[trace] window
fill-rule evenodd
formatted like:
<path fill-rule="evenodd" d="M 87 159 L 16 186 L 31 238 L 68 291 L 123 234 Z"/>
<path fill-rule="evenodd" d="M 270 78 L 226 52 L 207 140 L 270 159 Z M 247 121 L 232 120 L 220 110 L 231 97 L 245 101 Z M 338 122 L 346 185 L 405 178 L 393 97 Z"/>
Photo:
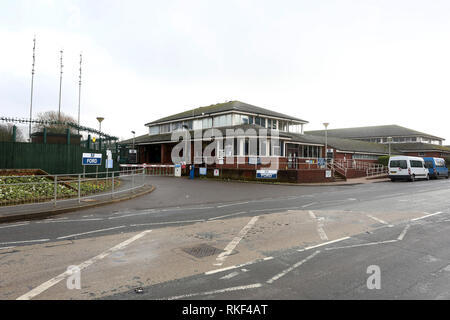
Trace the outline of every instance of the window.
<path fill-rule="evenodd" d="M 425 167 L 429 169 L 432 168 L 434 168 L 433 163 L 434 162 L 427 160 L 429 161 L 425 161 Z"/>
<path fill-rule="evenodd" d="M 391 160 L 389 165 L 392 169 L 393 168 L 407 169 L 407 164 L 406 160 Z"/>
<path fill-rule="evenodd" d="M 420 161 L 416 160 L 412 160 L 410 161 L 411 167 L 416 168 L 423 168 L 423 163 Z"/>
<path fill-rule="evenodd" d="M 362 154 L 355 154 L 351 157 L 354 159 L 367 160 L 378 160 L 378 156 L 374 155 Z"/>
<path fill-rule="evenodd" d="M 272 128 L 272 120 L 271 119 L 267 119 L 267 128 L 270 129 Z"/>
<path fill-rule="evenodd" d="M 181 130 L 182 128 L 182 122 L 175 122 L 171 124 L 172 126 L 171 128 L 172 132 Z"/>
<path fill-rule="evenodd" d="M 436 167 L 445 167 L 445 160 L 441 159 L 435 159 Z"/>
<path fill-rule="evenodd" d="M 194 130 L 198 130 L 202 129 L 202 120 L 194 120 L 193 123 L 193 128 Z"/>
<path fill-rule="evenodd" d="M 183 128 L 187 128 L 188 130 L 192 130 L 193 126 L 193 121 L 191 120 L 186 120 L 188 121 L 184 121 L 183 124 Z"/>
<path fill-rule="evenodd" d="M 265 127 L 265 119 L 260 117 L 255 117 L 255 124 L 257 125 L 261 125 L 259 126 Z"/>
<path fill-rule="evenodd" d="M 160 126 L 160 129 L 161 133 L 166 133 L 170 132 L 170 123 L 168 124 L 164 124 Z"/>
<path fill-rule="evenodd" d="M 204 129 L 211 128 L 212 126 L 212 118 L 205 118 L 203 119 L 202 120 L 202 128 Z"/>
<path fill-rule="evenodd" d="M 149 129 L 149 134 L 152 135 L 159 134 L 160 132 L 160 127 L 158 126 L 151 126 Z"/>
<path fill-rule="evenodd" d="M 231 126 L 232 124 L 232 115 L 230 114 L 226 114 L 228 115 L 223 115 L 214 117 L 213 127 L 218 127 Z"/>

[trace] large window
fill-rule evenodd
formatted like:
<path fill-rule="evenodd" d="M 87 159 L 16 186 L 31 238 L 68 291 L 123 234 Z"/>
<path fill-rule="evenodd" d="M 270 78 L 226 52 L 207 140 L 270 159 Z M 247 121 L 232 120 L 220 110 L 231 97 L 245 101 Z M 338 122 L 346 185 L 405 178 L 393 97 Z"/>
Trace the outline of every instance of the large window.
<path fill-rule="evenodd" d="M 164 124 L 160 126 L 160 129 L 161 133 L 166 133 L 170 132 L 170 124 Z"/>
<path fill-rule="evenodd" d="M 202 120 L 202 128 L 204 129 L 211 128 L 212 126 L 212 118 L 205 118 L 203 119 Z"/>
<path fill-rule="evenodd" d="M 391 160 L 389 165 L 392 169 L 393 168 L 407 169 L 407 161 L 405 160 Z"/>
<path fill-rule="evenodd" d="M 193 123 L 193 128 L 194 130 L 198 130 L 202 129 L 202 120 L 194 120 Z"/>
<path fill-rule="evenodd" d="M 182 122 L 175 122 L 171 124 L 172 128 L 171 126 L 172 133 L 173 132 L 177 131 L 182 130 Z"/>
<path fill-rule="evenodd" d="M 232 115 L 230 114 L 226 114 L 228 115 L 223 115 L 214 117 L 213 125 L 214 127 L 218 127 L 231 126 L 232 124 Z"/>
<path fill-rule="evenodd" d="M 160 133 L 160 129 L 159 125 L 155 125 L 157 126 L 151 126 L 149 129 L 149 134 L 152 135 L 158 134 Z"/>
<path fill-rule="evenodd" d="M 367 160 L 378 160 L 378 156 L 376 155 L 360 154 L 354 154 L 352 158 L 354 159 Z"/>
<path fill-rule="evenodd" d="M 257 117 L 255 117 L 255 124 L 263 127 L 267 126 L 265 124 L 265 118 Z"/>

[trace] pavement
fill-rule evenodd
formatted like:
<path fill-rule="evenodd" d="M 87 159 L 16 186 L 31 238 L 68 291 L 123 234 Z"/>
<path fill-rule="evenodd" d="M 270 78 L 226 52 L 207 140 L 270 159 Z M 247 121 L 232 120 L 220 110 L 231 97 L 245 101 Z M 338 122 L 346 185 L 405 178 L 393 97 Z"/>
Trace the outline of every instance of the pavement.
<path fill-rule="evenodd" d="M 449 299 L 450 233 L 449 180 L 352 184 L 344 186 L 305 186 L 294 188 L 290 186 L 180 179 L 164 177 L 148 177 L 148 183 L 156 186 L 155 191 L 132 200 L 60 215 L 55 219 L 34 220 L 0 225 L 0 299 L 293 299 L 400 299 L 404 298 Z M 81 289 L 70 289 L 67 285 L 67 266 L 80 266 Z M 367 289 L 368 269 L 376 266 L 381 271 L 381 289 Z M 136 293 L 138 286 L 143 292 Z"/>

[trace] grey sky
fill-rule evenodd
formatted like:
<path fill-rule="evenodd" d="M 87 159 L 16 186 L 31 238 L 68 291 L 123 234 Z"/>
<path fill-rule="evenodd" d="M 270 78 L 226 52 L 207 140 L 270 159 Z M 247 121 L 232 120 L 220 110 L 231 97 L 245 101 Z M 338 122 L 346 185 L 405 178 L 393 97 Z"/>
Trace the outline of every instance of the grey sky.
<path fill-rule="evenodd" d="M 238 100 L 284 113 L 310 121 L 305 130 L 322 129 L 322 122 L 330 122 L 330 128 L 388 124 L 398 124 L 450 139 L 448 124 L 450 99 L 450 1 L 261 1 L 197 1 L 27 0 L 0 0 L 0 101 L 1 115 L 27 117 L 29 112 L 32 40 L 35 33 L 37 38 L 34 113 L 58 108 L 59 70 L 59 50 L 64 48 L 64 65 L 62 111 L 77 117 L 79 52 L 83 51 L 82 124 L 97 128 L 96 116 L 104 116 L 103 131 L 128 139 L 133 129 L 138 134 L 146 133 L 144 123 L 190 108 L 231 100 Z"/>

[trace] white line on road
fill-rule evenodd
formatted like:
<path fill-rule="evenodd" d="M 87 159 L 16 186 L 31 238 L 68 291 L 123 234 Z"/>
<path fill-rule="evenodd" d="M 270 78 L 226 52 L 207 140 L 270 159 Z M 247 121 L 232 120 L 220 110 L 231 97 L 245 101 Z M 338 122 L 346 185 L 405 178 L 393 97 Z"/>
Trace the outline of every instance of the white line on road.
<path fill-rule="evenodd" d="M 181 221 L 163 222 L 148 223 L 140 224 L 132 224 L 130 225 L 131 227 L 140 226 L 159 225 L 172 224 L 188 223 L 195 222 L 202 222 L 206 221 L 203 219 L 199 219 L 201 220 L 185 220 Z"/>
<path fill-rule="evenodd" d="M 217 206 L 217 208 L 227 207 L 228 206 L 233 206 L 235 205 L 246 204 L 250 202 L 248 201 L 244 202 L 234 203 L 228 204 Z"/>
<path fill-rule="evenodd" d="M 105 220 L 102 218 L 93 218 L 89 219 L 83 219 L 65 220 L 58 220 L 42 221 L 34 222 L 38 224 L 45 223 L 58 223 L 75 222 L 81 222 L 92 221 L 96 221 Z"/>
<path fill-rule="evenodd" d="M 317 220 L 317 231 L 321 240 L 328 240 L 328 238 L 324 230 L 323 229 L 323 224 L 321 220 L 317 219 L 313 211 L 309 211 L 309 214 L 312 219 Z"/>
<path fill-rule="evenodd" d="M 388 222 L 385 221 L 369 214 L 367 214 L 368 217 L 378 222 L 389 226 L 389 227 L 393 227 L 393 225 L 388 223 Z"/>
<path fill-rule="evenodd" d="M 0 245 L 17 244 L 21 243 L 25 243 L 42 242 L 48 241 L 51 239 L 39 239 L 35 240 L 28 240 L 20 241 L 4 242 L 0 243 Z"/>
<path fill-rule="evenodd" d="M 401 233 L 397 239 L 397 240 L 401 240 L 399 241 L 403 240 L 403 239 L 407 232 L 410 227 L 410 225 L 408 224 Z"/>
<path fill-rule="evenodd" d="M 57 238 L 59 241 L 59 239 L 63 239 L 77 236 L 89 234 L 95 233 L 112 230 L 126 227 L 124 226 L 120 226 L 116 227 L 108 228 L 104 229 L 100 229 L 87 232 L 75 234 L 68 235 L 66 236 L 62 236 Z"/>
<path fill-rule="evenodd" d="M 222 289 L 212 291 L 197 293 L 188 294 L 182 295 L 166 298 L 168 300 L 173 300 L 185 298 L 202 295 L 208 295 L 220 293 L 236 291 L 241 290 L 245 290 L 249 289 L 258 288 L 262 286 L 262 284 L 258 283 L 249 285 L 233 287 Z"/>
<path fill-rule="evenodd" d="M 334 243 L 349 239 L 350 237 L 346 236 L 348 237 L 345 237 L 333 240 L 316 245 L 312 246 L 306 247 L 302 249 L 296 250 L 300 252 L 305 251 L 319 247 Z"/>
<path fill-rule="evenodd" d="M 305 208 L 311 206 L 315 204 L 317 204 L 317 202 L 313 202 L 302 206 L 300 207 Z"/>
<path fill-rule="evenodd" d="M 152 230 L 146 230 L 113 247 L 94 257 L 84 262 L 77 266 L 80 271 L 86 268 L 96 262 L 106 257 L 112 253 L 116 251 L 120 250 L 127 246 L 133 242 L 141 238 Z M 68 270 L 63 273 L 49 280 L 23 295 L 17 298 L 17 300 L 29 300 L 40 294 L 61 281 L 66 277 L 72 274 L 72 270 Z"/>
<path fill-rule="evenodd" d="M 20 226 L 27 225 L 30 223 L 20 223 L 22 224 L 17 224 L 11 225 L 1 226 L 0 228 L 4 228 L 15 227 Z"/>
<path fill-rule="evenodd" d="M 243 214 L 248 212 L 246 211 L 241 211 L 243 212 L 238 212 L 230 214 L 220 216 L 207 219 L 209 220 L 207 221 L 210 221 L 226 217 L 238 215 Z"/>
<path fill-rule="evenodd" d="M 253 260 L 246 263 L 241 264 L 237 265 L 230 266 L 225 268 L 217 269 L 205 272 L 204 274 L 207 275 L 209 275 L 217 273 L 234 269 L 239 268 L 253 264 L 264 261 L 272 260 L 274 258 L 272 257 L 266 257 L 262 259 Z"/>
<path fill-rule="evenodd" d="M 11 246 L 7 247 L 0 247 L 0 250 L 3 250 L 15 248 L 15 246 Z"/>
<path fill-rule="evenodd" d="M 432 216 L 437 215 L 442 213 L 444 212 L 435 212 L 437 213 L 428 214 L 424 216 L 412 219 L 411 220 L 411 221 L 415 221 L 419 220 Z"/>
<path fill-rule="evenodd" d="M 246 234 L 249 231 L 259 218 L 259 216 L 254 216 L 248 223 L 231 242 L 227 245 L 222 253 L 218 255 L 216 259 L 217 263 L 213 264 L 217 266 L 218 266 L 222 265 L 224 261 L 232 252 Z"/>
<path fill-rule="evenodd" d="M 279 279 L 288 273 L 306 262 L 311 259 L 319 253 L 321 252 L 319 251 L 315 251 L 315 252 L 301 261 L 295 264 L 287 269 L 276 275 L 270 279 L 266 281 L 269 285 L 270 284 Z"/>
<path fill-rule="evenodd" d="M 235 271 L 236 272 L 233 272 L 220 278 L 220 279 L 225 280 L 231 279 L 232 278 L 238 275 L 239 273 Z"/>
<path fill-rule="evenodd" d="M 348 248 L 352 248 L 365 246 L 369 246 L 381 244 L 397 242 L 398 240 L 396 239 L 394 240 L 390 240 L 375 242 L 359 244 L 352 245 L 346 246 L 329 248 L 325 248 L 325 250 L 334 250 Z"/>

